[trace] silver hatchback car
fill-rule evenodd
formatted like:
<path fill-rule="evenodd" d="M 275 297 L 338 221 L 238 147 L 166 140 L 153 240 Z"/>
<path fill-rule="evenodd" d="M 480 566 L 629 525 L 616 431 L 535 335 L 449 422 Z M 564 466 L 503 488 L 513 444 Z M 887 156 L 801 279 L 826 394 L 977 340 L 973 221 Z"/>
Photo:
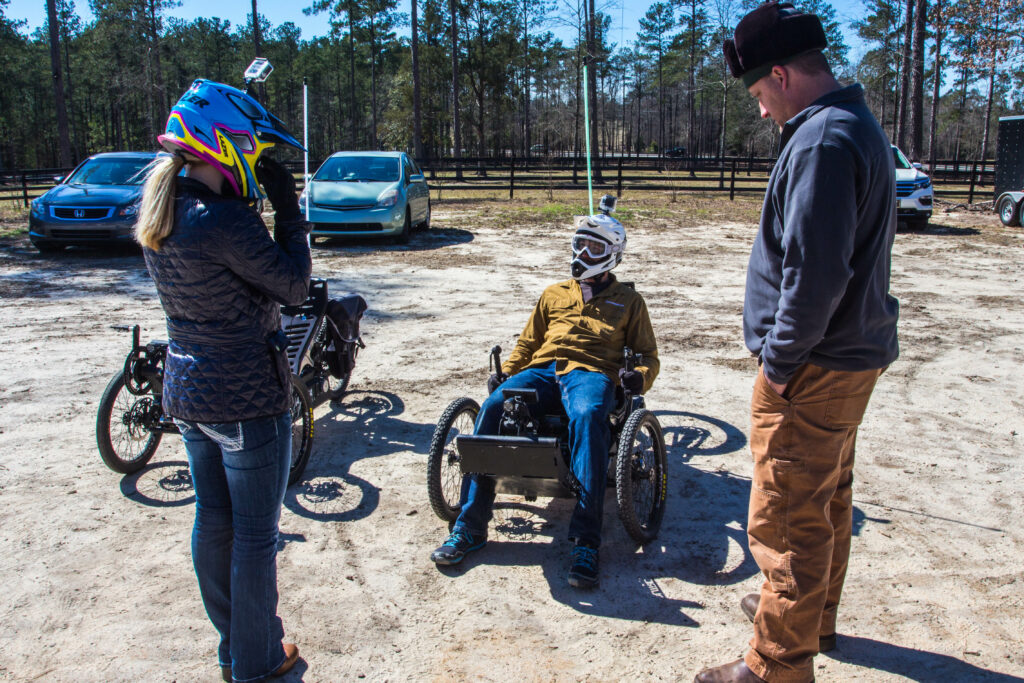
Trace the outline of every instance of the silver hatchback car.
<path fill-rule="evenodd" d="M 402 152 L 337 152 L 328 158 L 315 173 L 300 198 L 300 207 L 305 211 L 308 202 L 312 241 L 319 237 L 389 237 L 400 243 L 407 242 L 413 227 L 429 228 L 431 211 L 428 186 L 423 173 L 410 156 Z"/>

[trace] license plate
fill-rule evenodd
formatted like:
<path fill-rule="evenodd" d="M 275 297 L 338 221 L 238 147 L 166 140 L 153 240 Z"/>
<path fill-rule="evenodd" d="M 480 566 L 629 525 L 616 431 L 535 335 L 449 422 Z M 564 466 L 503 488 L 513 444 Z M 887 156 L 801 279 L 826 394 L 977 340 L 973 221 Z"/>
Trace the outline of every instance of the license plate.
<path fill-rule="evenodd" d="M 900 199 L 900 208 L 905 208 L 909 209 L 916 208 L 916 204 L 915 204 L 914 200 L 904 199 Z"/>

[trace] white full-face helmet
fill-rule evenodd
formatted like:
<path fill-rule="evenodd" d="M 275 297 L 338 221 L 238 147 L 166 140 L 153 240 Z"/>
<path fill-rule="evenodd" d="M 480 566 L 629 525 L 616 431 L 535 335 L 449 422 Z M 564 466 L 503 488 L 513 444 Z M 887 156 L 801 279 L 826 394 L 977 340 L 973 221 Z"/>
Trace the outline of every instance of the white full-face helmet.
<path fill-rule="evenodd" d="M 573 258 L 571 264 L 571 274 L 577 280 L 587 279 L 611 270 L 621 262 L 626 246 L 626 235 L 624 227 L 615 218 L 602 213 L 589 216 L 581 216 L 576 218 L 576 231 L 572 239 Z"/>

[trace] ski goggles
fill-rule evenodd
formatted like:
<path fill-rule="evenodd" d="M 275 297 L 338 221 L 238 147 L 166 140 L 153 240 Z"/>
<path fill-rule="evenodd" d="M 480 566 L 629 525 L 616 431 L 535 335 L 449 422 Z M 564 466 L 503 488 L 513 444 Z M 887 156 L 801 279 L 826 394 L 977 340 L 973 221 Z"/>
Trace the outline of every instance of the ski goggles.
<path fill-rule="evenodd" d="M 576 233 L 572 239 L 572 244 L 573 254 L 580 255 L 585 252 L 592 258 L 602 258 L 611 254 L 614 250 L 611 244 L 587 235 Z"/>

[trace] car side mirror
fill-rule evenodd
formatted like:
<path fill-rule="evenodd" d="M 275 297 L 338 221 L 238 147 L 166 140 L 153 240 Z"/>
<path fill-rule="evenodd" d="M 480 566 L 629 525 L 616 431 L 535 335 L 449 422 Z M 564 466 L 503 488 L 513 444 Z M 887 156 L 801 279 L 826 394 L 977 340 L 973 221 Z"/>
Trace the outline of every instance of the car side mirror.
<path fill-rule="evenodd" d="M 64 176 L 54 176 L 53 179 L 55 183 L 60 183 L 64 180 Z"/>
<path fill-rule="evenodd" d="M 922 163 L 916 162 L 915 162 L 911 165 L 916 169 L 921 170 L 923 167 Z"/>
<path fill-rule="evenodd" d="M 426 179 L 422 173 L 420 174 L 414 174 L 408 177 L 408 182 L 422 182 Z"/>

